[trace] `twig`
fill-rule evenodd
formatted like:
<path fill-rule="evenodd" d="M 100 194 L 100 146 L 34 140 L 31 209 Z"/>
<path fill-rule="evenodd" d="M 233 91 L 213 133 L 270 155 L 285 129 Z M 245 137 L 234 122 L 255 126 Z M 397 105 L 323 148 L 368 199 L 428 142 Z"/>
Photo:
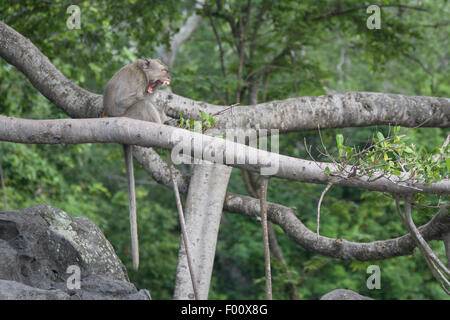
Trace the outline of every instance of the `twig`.
<path fill-rule="evenodd" d="M 396 201 L 397 211 L 405 227 L 409 232 L 415 241 L 425 260 L 432 274 L 435 278 L 441 287 L 446 293 L 450 295 L 450 281 L 446 277 L 450 277 L 450 272 L 444 264 L 440 260 L 429 246 L 427 242 L 423 238 L 419 231 L 415 225 L 411 215 L 411 205 L 412 199 L 411 195 L 407 195 L 404 202 L 404 212 L 403 214 L 399 202 L 399 198 L 400 197 L 396 196 Z"/>
<path fill-rule="evenodd" d="M 449 133 L 441 148 L 440 147 L 441 153 L 444 153 L 446 147 L 449 145 L 450 141 L 450 133 Z M 439 161 L 440 159 L 444 160 L 444 156 L 439 154 L 435 154 L 433 157 L 433 158 L 435 161 Z"/>
<path fill-rule="evenodd" d="M 328 183 L 326 187 L 323 191 L 319 199 L 318 205 L 317 222 L 317 240 L 319 240 L 319 236 L 320 220 L 320 212 L 321 204 L 323 200 L 324 196 L 331 187 L 332 185 L 331 181 L 330 183 Z"/>
<path fill-rule="evenodd" d="M 295 96 L 299 96 L 298 84 L 297 71 L 297 59 L 296 55 L 295 50 L 291 50 L 291 54 L 293 62 L 293 72 L 294 82 Z"/>
<path fill-rule="evenodd" d="M 225 112 L 231 109 L 232 111 L 232 108 L 239 105 L 239 103 L 234 103 L 236 104 L 233 104 L 228 107 L 213 114 L 211 115 L 214 116 L 215 116 Z"/>
<path fill-rule="evenodd" d="M 322 146 L 324 149 L 325 153 L 329 159 L 331 159 L 334 164 L 338 167 L 339 167 L 339 165 L 335 159 L 330 155 L 323 141 L 320 129 L 320 125 L 318 125 L 318 131 L 320 139 Z"/>
<path fill-rule="evenodd" d="M 241 169 L 245 186 L 250 195 L 255 198 L 258 198 L 257 192 L 252 180 L 250 176 L 250 172 L 246 171 L 248 170 Z"/>
<path fill-rule="evenodd" d="M 269 178 L 265 176 L 261 176 L 260 200 L 261 222 L 262 229 L 264 250 L 265 262 L 266 291 L 266 300 L 272 300 L 272 291 L 271 274 L 270 255 L 269 242 L 267 222 L 267 191 Z"/>
<path fill-rule="evenodd" d="M 190 253 L 189 247 L 189 243 L 185 226 L 185 221 L 179 192 L 177 184 L 173 174 L 172 166 L 172 162 L 169 157 L 169 169 L 176 201 L 179 216 L 181 231 L 185 249 L 191 280 L 194 293 L 195 300 L 199 300 L 199 295 L 197 287 L 197 283 L 194 275 L 192 259 Z"/>
<path fill-rule="evenodd" d="M 446 275 L 450 277 L 450 270 L 448 270 L 446 266 L 440 260 L 429 246 L 427 242 L 425 241 L 415 225 L 412 219 L 411 214 L 411 204 L 412 198 L 409 194 L 408 196 L 406 196 L 404 207 L 405 207 L 406 220 L 409 226 L 413 232 L 417 240 L 434 262 L 443 270 Z M 450 286 L 450 283 L 447 279 L 446 283 Z"/>
<path fill-rule="evenodd" d="M 207 6 L 204 6 L 204 10 L 208 17 L 219 48 L 219 57 L 221 68 L 222 73 L 224 80 L 225 80 L 227 76 L 226 71 L 224 60 L 224 51 L 222 45 L 222 41 L 216 27 L 214 19 L 210 11 L 209 11 Z M 226 98 L 226 102 L 228 105 L 229 101 L 229 91 L 227 87 L 225 94 Z"/>

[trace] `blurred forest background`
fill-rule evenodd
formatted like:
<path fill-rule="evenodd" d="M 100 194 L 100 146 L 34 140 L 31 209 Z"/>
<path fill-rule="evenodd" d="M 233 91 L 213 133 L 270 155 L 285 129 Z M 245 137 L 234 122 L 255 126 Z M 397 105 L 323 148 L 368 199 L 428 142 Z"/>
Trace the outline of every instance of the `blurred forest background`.
<path fill-rule="evenodd" d="M 207 10 L 196 10 L 202 19 L 197 30 L 178 52 L 171 72 L 173 92 L 189 98 L 217 104 L 234 104 L 237 86 L 244 87 L 253 74 L 260 74 L 258 102 L 276 100 L 299 96 L 365 91 L 444 97 L 450 97 L 449 68 L 449 6 L 446 0 L 404 1 L 381 1 L 381 30 L 369 30 L 366 26 L 368 1 L 315 1 L 251 1 L 248 41 L 253 41 L 253 46 L 244 49 L 251 56 L 240 69 L 236 41 L 227 16 L 237 21 L 246 14 L 247 1 L 206 1 L 210 12 L 217 11 L 217 3 L 223 3 L 218 15 L 211 16 Z M 170 299 L 173 292 L 179 242 L 179 230 L 174 196 L 170 190 L 156 183 L 136 164 L 137 197 L 141 260 L 139 272 L 133 271 L 131 265 L 126 179 L 121 146 L 114 144 L 89 144 L 64 146 L 0 143 L 0 162 L 5 185 L 1 190 L 0 211 L 5 209 L 5 197 L 9 209 L 19 209 L 45 202 L 74 215 L 86 216 L 99 225 L 128 269 L 131 280 L 140 288 L 149 288 L 154 299 Z M 0 19 L 31 40 L 65 76 L 91 92 L 101 93 L 108 79 L 121 67 L 139 57 L 157 57 L 157 48 L 167 44 L 193 10 L 195 1 L 103 1 L 7 1 L 0 2 Z M 384 261 L 364 262 L 337 260 L 309 253 L 292 241 L 275 225 L 276 235 L 287 265 L 272 257 L 274 299 L 291 299 L 293 283 L 301 299 L 315 299 L 336 288 L 350 289 L 377 299 L 448 299 L 431 275 L 420 253 Z M 225 212 L 222 217 L 210 294 L 211 299 L 264 299 L 264 259 L 260 226 L 252 219 Z M 385 239 L 405 234 L 391 198 L 380 193 L 350 188 L 333 186 L 322 203 L 321 235 L 363 242 Z M 42 96 L 18 70 L 0 59 L 0 114 L 22 118 L 51 119 L 68 117 Z M 271 179 L 268 199 L 285 205 L 296 207 L 299 218 L 314 231 L 318 199 L 325 186 Z M 301 132 L 282 135 L 280 141 L 280 153 L 308 159 L 303 140 L 313 146 L 314 156 L 321 144 L 318 132 Z M 364 145 L 378 129 L 388 134 L 387 128 L 351 128 L 321 131 L 327 149 L 336 152 L 335 135 L 342 132 L 348 145 Z M 431 153 L 444 142 L 448 130 L 433 128 L 404 130 L 410 142 Z M 381 267 L 381 290 L 368 290 L 366 267 L 374 263 Z M 69 30 L 66 25 L 67 7 L 76 3 L 81 9 L 81 30 Z M 240 171 L 234 168 L 228 191 L 247 194 Z M 416 208 L 416 225 L 424 224 L 435 213 L 434 209 Z M 432 248 L 444 257 L 443 242 L 432 242 Z M 242 90 L 242 104 L 248 104 L 248 90 Z M 425 201 L 436 205 L 438 197 L 427 196 Z M 257 26 L 258 30 L 253 39 L 252 28 Z"/>

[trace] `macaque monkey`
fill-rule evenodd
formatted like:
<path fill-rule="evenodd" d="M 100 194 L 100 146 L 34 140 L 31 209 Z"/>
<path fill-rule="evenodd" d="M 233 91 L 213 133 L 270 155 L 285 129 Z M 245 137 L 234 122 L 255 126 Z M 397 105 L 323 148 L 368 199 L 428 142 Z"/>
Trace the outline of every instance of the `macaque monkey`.
<path fill-rule="evenodd" d="M 170 85 L 169 71 L 167 66 L 157 59 L 139 59 L 134 62 L 120 69 L 108 82 L 105 87 L 103 97 L 103 110 L 104 116 L 115 117 L 127 117 L 135 119 L 159 123 L 164 123 L 169 119 L 164 112 L 155 106 L 148 97 L 160 85 Z M 127 177 L 129 197 L 131 240 L 133 266 L 136 271 L 139 265 L 138 236 L 137 231 L 136 206 L 135 187 L 134 176 L 132 150 L 130 145 L 123 145 Z"/>

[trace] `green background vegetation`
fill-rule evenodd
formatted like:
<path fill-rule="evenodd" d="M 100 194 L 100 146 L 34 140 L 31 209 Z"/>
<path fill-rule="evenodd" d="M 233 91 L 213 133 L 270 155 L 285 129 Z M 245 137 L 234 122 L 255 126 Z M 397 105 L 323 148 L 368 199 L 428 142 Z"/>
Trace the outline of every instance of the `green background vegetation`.
<path fill-rule="evenodd" d="M 279 59 L 269 78 L 264 101 L 308 95 L 321 95 L 333 92 L 366 91 L 448 97 L 449 25 L 438 25 L 449 13 L 448 1 L 422 1 L 425 11 L 383 7 L 381 30 L 368 30 L 365 23 L 368 16 L 363 9 L 310 24 L 307 12 L 330 12 L 341 1 L 278 1 L 272 4 L 263 22 L 253 59 L 245 67 L 246 74 L 267 65 L 269 59 L 288 44 L 296 54 L 296 60 L 289 54 Z M 156 183 L 136 164 L 137 194 L 141 263 L 138 273 L 131 270 L 127 191 L 121 146 L 113 144 L 92 144 L 60 146 L 0 143 L 0 159 L 5 179 L 9 209 L 21 209 L 38 203 L 48 203 L 73 215 L 86 216 L 99 225 L 128 269 L 131 280 L 140 288 L 149 288 L 154 299 L 170 299 L 173 291 L 179 241 L 179 230 L 174 198 L 169 189 Z M 78 1 L 82 15 L 81 30 L 68 30 L 66 25 L 68 1 L 1 1 L 0 19 L 31 40 L 64 75 L 90 91 L 101 93 L 105 82 L 122 66 L 140 56 L 155 57 L 157 46 L 165 45 L 181 24 L 184 10 L 192 8 L 192 1 Z M 309 253 L 292 241 L 275 225 L 276 234 L 293 279 L 288 278 L 285 266 L 273 258 L 274 299 L 290 299 L 289 281 L 295 282 L 301 299 L 316 299 L 335 288 L 347 288 L 378 299 L 448 299 L 433 279 L 420 254 L 373 262 L 341 261 Z M 209 298 L 220 299 L 264 299 L 264 264 L 260 225 L 253 220 L 235 214 L 223 213 Z M 178 54 L 172 72 L 172 91 L 183 96 L 222 105 L 226 90 L 232 93 L 241 82 L 237 79 L 238 58 L 230 29 L 224 20 L 217 18 L 216 23 L 222 39 L 227 76 L 222 75 L 216 38 L 205 16 L 202 24 Z M 392 198 L 382 194 L 358 189 L 333 186 L 324 199 L 321 216 L 321 235 L 355 241 L 375 241 L 403 235 L 405 231 L 398 218 Z M 43 97 L 17 69 L 0 60 L 0 114 L 23 118 L 42 119 L 67 117 L 62 111 Z M 268 200 L 297 208 L 297 216 L 314 231 L 318 199 L 325 186 L 271 179 Z M 388 128 L 348 128 L 321 132 L 327 149 L 336 152 L 335 134 L 343 133 L 346 145 L 363 146 L 379 129 L 387 136 Z M 280 153 L 308 159 L 303 142 L 313 145 L 313 154 L 320 158 L 315 147 L 321 144 L 317 131 L 285 134 L 281 138 Z M 418 148 L 430 152 L 443 143 L 447 130 L 431 128 L 401 129 Z M 368 290 L 366 269 L 371 263 L 381 266 L 381 290 Z M 233 169 L 229 191 L 247 194 L 239 171 Z M 416 225 L 424 224 L 435 210 L 418 208 L 415 212 Z M 236 18 L 242 11 L 242 1 L 226 1 L 226 11 Z M 362 1 L 345 1 L 345 8 L 369 5 Z M 442 242 L 432 242 L 432 246 L 444 260 Z M 253 1 L 254 13 L 271 1 Z M 437 197 L 428 197 L 424 201 L 436 205 Z M 398 1 L 380 1 L 385 4 L 396 4 Z M 227 103 L 234 103 L 232 94 Z M 5 209 L 1 200 L 0 210 Z"/>

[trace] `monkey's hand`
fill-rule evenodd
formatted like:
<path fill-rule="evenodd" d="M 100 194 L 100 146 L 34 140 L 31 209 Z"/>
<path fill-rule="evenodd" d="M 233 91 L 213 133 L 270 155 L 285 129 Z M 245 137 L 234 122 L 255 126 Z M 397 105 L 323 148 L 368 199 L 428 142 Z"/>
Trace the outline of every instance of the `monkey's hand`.
<path fill-rule="evenodd" d="M 164 122 L 165 125 L 174 126 L 176 126 L 179 122 L 179 120 L 178 119 L 170 118 Z"/>

